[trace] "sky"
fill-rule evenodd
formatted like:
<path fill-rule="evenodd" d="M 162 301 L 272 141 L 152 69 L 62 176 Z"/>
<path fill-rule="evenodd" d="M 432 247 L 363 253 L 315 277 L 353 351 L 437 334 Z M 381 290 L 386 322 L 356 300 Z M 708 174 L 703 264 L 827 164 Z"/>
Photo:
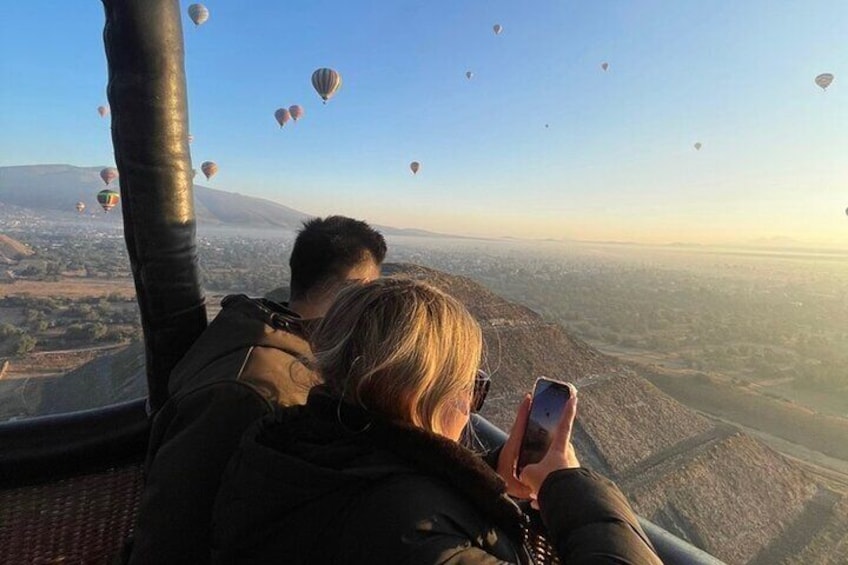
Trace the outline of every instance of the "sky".
<path fill-rule="evenodd" d="M 848 248 L 848 3 L 843 0 L 745 1 L 597 0 L 343 1 L 209 0 L 210 20 L 197 29 L 186 15 L 189 2 L 182 2 L 193 162 L 216 161 L 221 171 L 206 186 L 270 199 L 314 215 L 341 213 L 380 224 L 469 235 L 667 242 L 728 243 L 779 237 Z M 97 0 L 4 2 L 0 38 L 0 165 L 62 163 L 85 166 L 113 165 L 109 120 L 98 117 L 96 107 L 106 103 L 106 63 L 102 45 L 103 9 Z M 342 89 L 325 106 L 309 84 L 313 69 L 331 66 L 344 77 Z M 302 104 L 306 117 L 280 129 L 272 117 L 276 107 Z M 828 71 L 837 77 L 826 93 L 814 84 L 815 76 Z M 422 163 L 417 176 L 408 169 L 412 160 Z M 491 30 L 497 22 L 504 27 L 499 36 Z"/>

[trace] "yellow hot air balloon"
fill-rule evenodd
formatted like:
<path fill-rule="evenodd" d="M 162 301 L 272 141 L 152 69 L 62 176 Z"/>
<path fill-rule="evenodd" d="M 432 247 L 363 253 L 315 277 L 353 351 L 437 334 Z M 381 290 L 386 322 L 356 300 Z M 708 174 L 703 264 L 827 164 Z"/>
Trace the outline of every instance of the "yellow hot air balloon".
<path fill-rule="evenodd" d="M 209 181 L 218 171 L 218 166 L 215 162 L 209 161 L 204 161 L 201 166 L 201 170 Z"/>
<path fill-rule="evenodd" d="M 495 24 L 493 27 L 493 31 L 495 35 L 499 35 L 502 32 L 503 28 L 500 24 Z"/>
<path fill-rule="evenodd" d="M 118 170 L 113 167 L 108 167 L 100 170 L 100 176 L 104 183 L 108 185 L 119 176 Z"/>
<path fill-rule="evenodd" d="M 102 106 L 98 106 L 97 111 L 101 118 L 103 118 L 109 114 L 110 109 L 106 106 L 100 105 Z"/>
<path fill-rule="evenodd" d="M 420 168 L 420 163 L 416 161 L 412 161 L 409 166 L 413 174 L 417 174 Z"/>
<path fill-rule="evenodd" d="M 193 4 L 188 7 L 188 15 L 197 27 L 205 23 L 209 18 L 210 14 L 208 9 L 202 4 L 196 3 L 198 4 Z"/>
<path fill-rule="evenodd" d="M 815 79 L 815 83 L 824 90 L 828 88 L 833 81 L 834 77 L 832 73 L 823 73 L 818 75 Z"/>
<path fill-rule="evenodd" d="M 303 108 L 299 105 L 292 105 L 288 109 L 292 119 L 296 122 L 303 117 L 304 113 Z"/>
<path fill-rule="evenodd" d="M 342 84 L 342 79 L 340 74 L 335 70 L 328 68 L 320 68 L 313 72 L 311 79 L 312 84 L 314 88 L 324 101 L 325 104 L 338 91 Z"/>
<path fill-rule="evenodd" d="M 118 192 L 108 189 L 104 189 L 97 194 L 97 201 L 107 213 L 117 205 L 120 199 L 120 196 Z"/>
<path fill-rule="evenodd" d="M 280 108 L 275 111 L 274 116 L 281 129 L 288 121 L 291 117 L 289 110 L 284 108 Z"/>

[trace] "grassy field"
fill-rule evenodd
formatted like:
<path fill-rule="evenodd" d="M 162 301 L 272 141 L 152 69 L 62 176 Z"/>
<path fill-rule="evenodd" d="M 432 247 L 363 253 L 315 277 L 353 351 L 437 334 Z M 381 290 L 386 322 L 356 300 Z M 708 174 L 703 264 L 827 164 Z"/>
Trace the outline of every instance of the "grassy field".
<path fill-rule="evenodd" d="M 630 361 L 638 373 L 649 380 L 656 386 L 683 404 L 700 411 L 737 424 L 772 435 L 840 460 L 848 462 L 848 420 L 821 414 L 787 401 L 768 397 L 758 393 L 745 386 L 738 386 L 730 381 L 703 374 L 666 369 Z"/>

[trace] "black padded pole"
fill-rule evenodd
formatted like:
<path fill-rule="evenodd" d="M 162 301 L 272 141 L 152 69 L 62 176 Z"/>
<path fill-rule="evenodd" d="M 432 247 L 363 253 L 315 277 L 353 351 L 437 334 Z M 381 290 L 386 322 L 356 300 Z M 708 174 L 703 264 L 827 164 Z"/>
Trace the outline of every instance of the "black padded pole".
<path fill-rule="evenodd" d="M 188 148 L 188 123 L 183 38 L 178 0 L 103 0 L 106 14 L 104 41 L 109 70 L 108 97 L 111 108 L 112 131 L 115 159 L 119 174 L 125 237 L 140 310 L 146 350 L 146 366 L 149 389 L 149 410 L 155 412 L 168 399 L 168 374 L 206 326 L 205 299 L 199 283 L 190 155 Z"/>

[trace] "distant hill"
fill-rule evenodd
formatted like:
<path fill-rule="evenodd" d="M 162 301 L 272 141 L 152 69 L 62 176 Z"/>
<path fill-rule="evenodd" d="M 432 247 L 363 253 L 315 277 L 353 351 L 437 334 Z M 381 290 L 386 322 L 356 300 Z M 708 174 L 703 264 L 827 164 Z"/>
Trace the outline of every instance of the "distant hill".
<path fill-rule="evenodd" d="M 34 251 L 30 249 L 27 245 L 16 240 L 4 234 L 0 234 L 0 264 L 13 264 L 23 258 L 34 254 Z"/>
<path fill-rule="evenodd" d="M 75 207 L 77 202 L 82 201 L 86 206 L 85 213 L 104 215 L 96 199 L 96 194 L 106 187 L 98 174 L 103 167 L 79 167 L 61 164 L 0 167 L 0 204 L 6 204 L 39 211 L 61 211 L 70 215 L 77 214 Z M 196 216 L 199 224 L 210 226 L 229 226 L 234 227 L 298 229 L 303 221 L 314 216 L 266 199 L 253 197 L 195 184 L 194 191 Z M 406 229 L 374 225 L 386 235 L 426 237 L 458 237 L 416 229 Z M 105 217 L 116 224 L 122 220 L 120 204 Z M 110 185 L 117 190 L 120 179 Z"/>
<path fill-rule="evenodd" d="M 102 167 L 77 167 L 69 165 L 32 165 L 26 166 L 0 167 L 0 202 L 36 210 L 57 210 L 76 214 L 75 205 L 79 200 L 86 204 L 86 213 L 103 213 L 96 199 L 96 194 L 106 187 L 98 175 Z M 265 228 L 271 227 L 292 229 L 298 227 L 310 215 L 268 200 L 236 194 L 195 184 L 194 188 L 196 216 L 199 222 L 208 225 L 248 225 L 252 227 Z M 108 215 L 117 222 L 121 220 L 120 204 Z M 118 180 L 111 185 L 117 189 Z"/>

